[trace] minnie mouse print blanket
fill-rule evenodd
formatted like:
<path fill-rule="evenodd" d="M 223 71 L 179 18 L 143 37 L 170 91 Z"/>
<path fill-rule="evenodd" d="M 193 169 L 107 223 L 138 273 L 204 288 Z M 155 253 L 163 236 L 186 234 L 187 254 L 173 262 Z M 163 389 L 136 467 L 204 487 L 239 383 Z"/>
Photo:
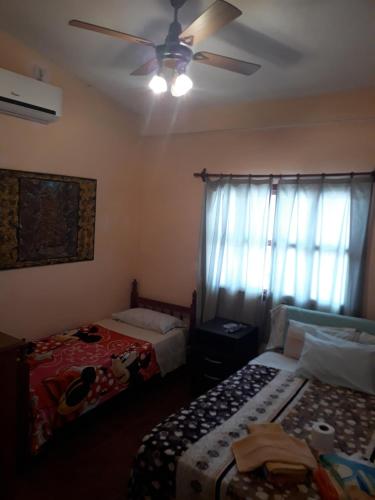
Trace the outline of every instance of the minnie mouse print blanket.
<path fill-rule="evenodd" d="M 91 325 L 68 333 L 50 336 L 30 344 L 30 351 L 28 355 L 28 362 L 30 370 L 31 426 L 31 450 L 34 455 L 53 434 L 56 429 L 101 404 L 129 387 L 145 382 L 160 371 L 156 358 L 155 351 L 151 343 L 115 332 L 98 325 Z"/>

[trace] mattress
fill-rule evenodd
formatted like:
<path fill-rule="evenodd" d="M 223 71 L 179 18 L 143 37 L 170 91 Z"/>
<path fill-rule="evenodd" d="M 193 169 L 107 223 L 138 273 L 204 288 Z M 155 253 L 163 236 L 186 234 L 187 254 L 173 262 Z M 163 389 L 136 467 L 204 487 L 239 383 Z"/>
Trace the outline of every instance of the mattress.
<path fill-rule="evenodd" d="M 186 352 L 187 334 L 186 329 L 180 328 L 176 328 L 170 331 L 166 334 L 162 334 L 158 332 L 141 328 L 119 321 L 111 319 L 103 319 L 95 323 L 118 333 L 149 342 L 153 345 L 160 370 L 161 375 L 164 376 L 168 373 L 176 369 L 186 363 Z"/>
<path fill-rule="evenodd" d="M 287 371 L 294 372 L 298 363 L 297 360 L 276 352 L 269 351 L 263 353 L 255 358 L 251 360 L 250 364 L 256 364 L 263 365 L 269 367 Z"/>

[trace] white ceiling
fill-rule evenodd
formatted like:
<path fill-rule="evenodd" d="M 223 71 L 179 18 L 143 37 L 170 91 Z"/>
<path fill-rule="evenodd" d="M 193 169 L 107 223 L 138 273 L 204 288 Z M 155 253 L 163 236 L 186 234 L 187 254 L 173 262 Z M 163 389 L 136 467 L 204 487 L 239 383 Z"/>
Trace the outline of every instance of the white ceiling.
<path fill-rule="evenodd" d="M 196 86 L 185 101 L 195 104 L 292 97 L 375 85 L 375 0 L 231 0 L 244 12 L 242 16 L 197 46 L 195 50 L 206 50 L 261 64 L 262 68 L 252 76 L 248 77 L 194 63 L 190 65 L 189 72 Z M 128 108 L 145 115 L 155 103 L 147 88 L 149 77 L 130 77 L 130 72 L 153 56 L 153 49 L 120 41 L 109 37 L 68 26 L 68 20 L 75 18 L 148 38 L 159 44 L 164 40 L 173 13 L 167 0 L 0 0 L 0 29 L 7 31 L 70 70 L 85 81 L 101 90 Z M 180 20 L 184 26 L 188 24 L 211 4 L 211 0 L 189 0 L 180 12 Z M 171 97 L 165 97 L 157 104 L 168 109 L 176 100 Z"/>

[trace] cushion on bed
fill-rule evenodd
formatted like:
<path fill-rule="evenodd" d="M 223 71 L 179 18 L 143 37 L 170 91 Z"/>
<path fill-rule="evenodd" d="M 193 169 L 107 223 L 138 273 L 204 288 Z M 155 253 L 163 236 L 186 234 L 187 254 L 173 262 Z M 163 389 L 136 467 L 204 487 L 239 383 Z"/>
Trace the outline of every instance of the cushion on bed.
<path fill-rule="evenodd" d="M 267 350 L 272 349 L 283 349 L 285 344 L 286 335 L 289 321 L 294 320 L 314 325 L 336 327 L 349 327 L 354 328 L 359 332 L 364 332 L 368 335 L 375 338 L 375 322 L 367 319 L 342 315 L 328 313 L 280 304 L 272 309 L 270 313 L 271 317 L 271 328 L 269 340 L 267 346 Z"/>
<path fill-rule="evenodd" d="M 134 308 L 112 314 L 112 318 L 144 329 L 153 330 L 158 332 L 164 334 L 175 328 L 185 327 L 184 323 L 180 319 L 173 316 L 148 309 L 142 308 Z"/>
<path fill-rule="evenodd" d="M 316 378 L 322 382 L 337 386 L 346 387 L 375 395 L 375 346 L 369 345 L 365 345 L 340 339 L 332 336 L 320 333 L 315 336 L 306 332 L 303 350 L 295 372 L 296 375 L 307 379 Z"/>
<path fill-rule="evenodd" d="M 299 359 L 303 349 L 304 343 L 305 333 L 315 334 L 317 332 L 322 332 L 346 340 L 355 341 L 359 337 L 354 328 L 341 328 L 337 327 L 321 326 L 289 320 L 284 349 L 284 355 L 295 359 Z"/>
<path fill-rule="evenodd" d="M 362 344 L 370 344 L 375 345 L 375 336 L 370 334 L 366 332 L 358 332 L 359 337 L 358 338 L 358 342 Z"/>

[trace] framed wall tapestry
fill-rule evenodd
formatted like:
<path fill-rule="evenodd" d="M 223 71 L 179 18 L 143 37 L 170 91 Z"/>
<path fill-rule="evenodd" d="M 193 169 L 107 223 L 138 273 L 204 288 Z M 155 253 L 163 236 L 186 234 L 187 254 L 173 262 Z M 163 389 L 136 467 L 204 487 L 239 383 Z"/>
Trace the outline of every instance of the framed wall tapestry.
<path fill-rule="evenodd" d="M 0 169 L 0 270 L 90 260 L 94 259 L 94 247 L 96 200 L 96 180 L 75 177 Z"/>

